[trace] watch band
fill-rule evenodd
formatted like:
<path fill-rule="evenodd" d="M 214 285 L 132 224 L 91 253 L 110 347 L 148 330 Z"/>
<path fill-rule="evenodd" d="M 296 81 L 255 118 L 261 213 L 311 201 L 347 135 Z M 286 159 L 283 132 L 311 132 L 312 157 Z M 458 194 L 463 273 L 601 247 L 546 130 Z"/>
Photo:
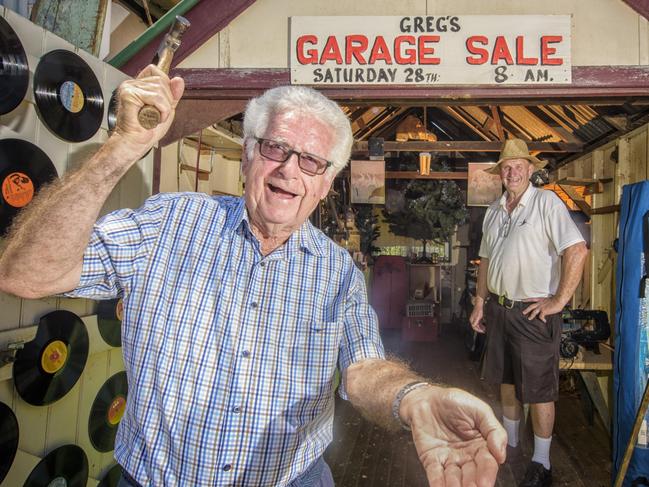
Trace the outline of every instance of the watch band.
<path fill-rule="evenodd" d="M 432 385 L 428 382 L 420 381 L 416 381 L 407 384 L 400 389 L 395 398 L 392 404 L 392 411 L 393 415 L 397 422 L 401 425 L 403 429 L 409 431 L 411 430 L 410 426 L 403 422 L 400 416 L 399 412 L 401 403 L 404 397 L 409 393 L 419 388 Z"/>

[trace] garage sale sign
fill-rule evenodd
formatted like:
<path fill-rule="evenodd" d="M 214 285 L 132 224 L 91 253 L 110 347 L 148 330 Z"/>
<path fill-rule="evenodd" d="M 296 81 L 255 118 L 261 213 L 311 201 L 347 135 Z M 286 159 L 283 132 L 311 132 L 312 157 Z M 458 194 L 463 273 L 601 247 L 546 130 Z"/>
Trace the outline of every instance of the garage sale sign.
<path fill-rule="evenodd" d="M 392 84 L 414 85 L 497 84 L 566 84 L 571 82 L 571 15 L 530 15 L 510 16 L 445 15 L 441 16 L 311 17 L 290 17 L 290 57 L 291 79 L 293 84 L 325 85 Z"/>

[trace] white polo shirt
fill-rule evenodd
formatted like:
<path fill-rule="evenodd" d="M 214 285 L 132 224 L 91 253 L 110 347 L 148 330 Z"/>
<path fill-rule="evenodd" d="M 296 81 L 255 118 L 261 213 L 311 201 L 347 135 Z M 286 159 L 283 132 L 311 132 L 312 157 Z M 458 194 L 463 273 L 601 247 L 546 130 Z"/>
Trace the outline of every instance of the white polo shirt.
<path fill-rule="evenodd" d="M 524 193 L 515 209 L 509 215 L 506 209 L 506 193 L 488 207 L 483 224 L 483 234 L 479 253 L 481 257 L 489 259 L 487 282 L 489 291 L 498 295 L 503 295 L 514 300 L 550 296 L 556 293 L 561 276 L 561 255 L 565 249 L 584 240 L 562 200 L 552 192 L 535 188 L 530 184 Z"/>

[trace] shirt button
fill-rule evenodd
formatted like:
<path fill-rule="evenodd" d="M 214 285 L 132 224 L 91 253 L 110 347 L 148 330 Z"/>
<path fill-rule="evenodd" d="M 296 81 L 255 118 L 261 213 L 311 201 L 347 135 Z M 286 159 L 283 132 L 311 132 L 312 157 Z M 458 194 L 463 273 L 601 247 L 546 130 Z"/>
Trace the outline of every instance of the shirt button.
<path fill-rule="evenodd" d="M 251 308 L 256 309 L 258 307 L 258 303 L 257 302 L 253 302 L 250 304 Z"/>
<path fill-rule="evenodd" d="M 260 265 L 262 268 L 265 267 L 266 264 L 263 260 L 260 264 Z"/>
<path fill-rule="evenodd" d="M 232 408 L 232 412 L 236 414 L 240 413 L 241 409 L 239 406 L 236 406 Z"/>
<path fill-rule="evenodd" d="M 222 467 L 222 470 L 227 472 L 228 471 L 232 468 L 230 464 L 227 464 Z"/>
<path fill-rule="evenodd" d="M 250 352 L 246 350 L 242 352 L 242 356 L 245 358 L 248 358 L 250 356 Z"/>

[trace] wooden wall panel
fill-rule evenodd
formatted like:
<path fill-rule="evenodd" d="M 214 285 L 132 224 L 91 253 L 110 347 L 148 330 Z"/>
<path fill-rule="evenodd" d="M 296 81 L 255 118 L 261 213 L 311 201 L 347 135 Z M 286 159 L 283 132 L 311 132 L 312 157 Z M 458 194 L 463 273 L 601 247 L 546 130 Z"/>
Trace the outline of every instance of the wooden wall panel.
<path fill-rule="evenodd" d="M 647 131 L 645 127 L 639 132 L 633 133 L 629 138 L 629 155 L 630 177 L 632 182 L 636 182 L 647 179 Z"/>
<path fill-rule="evenodd" d="M 74 417 L 76 424 L 76 444 L 83 448 L 88 457 L 89 473 L 91 477 L 97 478 L 103 467 L 102 460 L 103 454 L 95 449 L 92 445 L 88 431 L 88 423 L 93 402 L 99 390 L 108 377 L 108 351 L 96 354 L 89 357 L 81 383 L 81 391 L 79 403 L 78 412 Z"/>
<path fill-rule="evenodd" d="M 111 368 L 120 368 L 121 352 L 113 353 L 98 335 L 96 320 L 87 323 L 91 340 L 91 353 L 88 359 L 89 370 L 85 371 L 73 389 L 56 403 L 43 407 L 30 406 L 18 396 L 9 374 L 4 373 L 9 367 L 4 368 L 0 388 L 0 400 L 10 406 L 16 415 L 20 426 L 19 450 L 16 460 L 2 486 L 20 486 L 43 455 L 55 447 L 67 443 L 77 443 L 80 437 L 87 434 L 87 425 L 82 431 L 80 427 L 88 418 L 87 413 L 99 387 L 107 377 L 109 352 L 112 357 Z M 30 85 L 24 101 L 13 111 L 0 117 L 0 138 L 19 138 L 36 144 L 48 154 L 60 175 L 86 161 L 108 137 L 105 116 L 100 129 L 89 141 L 71 144 L 59 138 L 40 122 L 36 112 L 30 76 Z M 69 310 L 80 316 L 87 316 L 95 311 L 96 303 L 90 300 L 53 297 L 35 300 L 24 300 L 0 293 L 0 332 L 36 325 L 44 314 L 59 309 Z M 151 193 L 153 169 L 151 155 L 135 165 L 124 180 L 117 186 L 104 206 L 103 213 L 127 206 L 136 208 Z M 74 47 L 11 11 L 0 8 L 0 12 L 16 30 L 25 48 L 32 74 L 42 54 L 54 48 L 61 48 L 75 51 Z M 109 95 L 120 81 L 129 77 L 85 53 L 79 53 L 90 66 L 101 83 L 106 105 Z M 112 453 L 102 454 L 94 452 L 91 475 L 100 473 L 113 464 Z M 87 442 L 81 445 L 89 456 L 93 456 L 94 448 Z M 93 366 L 98 361 L 104 365 L 99 367 Z M 87 485 L 97 485 L 92 479 Z"/>

